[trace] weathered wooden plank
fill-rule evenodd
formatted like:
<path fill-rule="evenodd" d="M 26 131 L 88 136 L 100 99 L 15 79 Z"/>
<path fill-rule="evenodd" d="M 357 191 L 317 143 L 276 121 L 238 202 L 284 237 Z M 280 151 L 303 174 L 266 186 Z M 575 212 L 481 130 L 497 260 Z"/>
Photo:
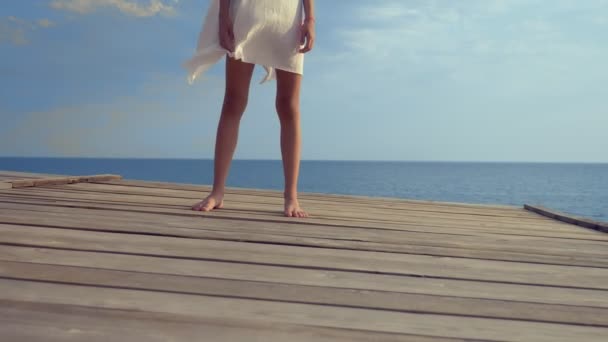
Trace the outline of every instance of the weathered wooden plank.
<path fill-rule="evenodd" d="M 358 206 L 351 204 L 347 206 L 327 203 L 318 203 L 318 201 L 305 201 L 306 206 L 319 217 L 333 217 L 351 219 L 362 219 L 380 221 L 397 221 L 419 219 L 434 221 L 447 220 L 456 225 L 460 222 L 475 223 L 512 224 L 520 227 L 524 221 L 531 228 L 550 226 L 554 230 L 558 230 L 563 227 L 572 230 L 571 226 L 560 224 L 556 225 L 554 221 L 541 219 L 536 215 L 526 215 L 527 217 L 518 217 L 500 216 L 477 213 L 444 213 L 440 211 L 407 211 L 388 208 L 381 208 L 370 206 Z M 95 199 L 131 203 L 190 206 L 199 199 L 195 197 L 186 197 L 182 196 L 176 197 L 129 193 L 120 193 L 109 191 L 89 191 L 85 188 L 73 186 L 55 187 L 44 189 L 38 189 L 38 194 L 78 199 Z M 282 202 L 270 203 L 258 203 L 259 197 L 227 194 L 226 199 L 227 203 L 231 203 L 230 208 L 249 210 L 266 210 L 273 207 L 282 208 Z M 522 208 L 521 213 L 527 213 Z"/>
<path fill-rule="evenodd" d="M 0 224 L 0 243 L 68 249 L 76 249 L 186 258 L 278 265 L 306 268 L 316 267 L 320 268 L 366 272 L 475 280 L 483 281 L 517 283 L 595 289 L 608 289 L 608 269 L 583 267 L 536 264 L 414 255 L 304 247 L 246 243 L 229 241 L 188 239 L 180 238 L 148 236 L 131 234 L 115 234 L 48 228 L 28 227 Z"/>
<path fill-rule="evenodd" d="M 370 198 L 365 202 L 355 200 L 351 202 L 343 200 L 335 200 L 330 197 L 320 196 L 309 196 L 305 199 L 310 203 L 318 203 L 323 206 L 333 206 L 343 208 L 345 203 L 350 207 L 387 209 L 399 211 L 418 212 L 448 213 L 455 214 L 470 214 L 484 216 L 511 217 L 518 217 L 535 220 L 543 219 L 535 215 L 531 215 L 522 208 L 514 209 L 501 209 L 481 207 L 467 207 L 463 208 L 456 206 L 444 206 L 439 203 L 435 205 L 421 205 L 417 203 L 412 204 L 408 203 L 399 205 L 386 200 Z M 75 184 L 66 188 L 100 192 L 109 192 L 117 194 L 125 194 L 150 195 L 168 197 L 188 198 L 194 200 L 201 199 L 206 193 L 198 191 L 155 188 L 99 183 Z M 233 199 L 243 199 L 250 202 L 282 204 L 282 196 L 267 196 L 267 190 L 249 191 L 237 191 L 227 192 L 226 196 Z M 310 194 L 302 194 L 305 196 Z"/>
<path fill-rule="evenodd" d="M 0 181 L 0 190 L 7 189 L 11 189 L 12 187 L 12 183 L 3 181 Z"/>
<path fill-rule="evenodd" d="M 95 181 L 114 180 L 118 180 L 122 177 L 118 175 L 93 175 L 91 176 L 78 176 L 56 177 L 49 177 L 37 179 L 28 179 L 11 181 L 12 185 L 12 188 L 37 187 L 41 186 L 56 185 L 70 184 L 74 183 Z"/>
<path fill-rule="evenodd" d="M 320 209 L 325 207 L 330 208 L 346 209 L 351 208 L 372 209 L 376 211 L 396 214 L 401 213 L 405 213 L 420 216 L 430 216 L 434 215 L 459 217 L 464 215 L 469 216 L 473 219 L 478 219 L 482 220 L 493 217 L 499 219 L 503 219 L 512 221 L 519 218 L 531 221 L 535 223 L 548 223 L 555 222 L 545 218 L 535 215 L 524 210 L 516 211 L 511 214 L 506 213 L 501 215 L 501 211 L 495 211 L 478 209 L 474 212 L 468 211 L 463 212 L 452 210 L 443 211 L 438 209 L 430 210 L 432 207 L 422 208 L 396 208 L 384 205 L 380 201 L 368 204 L 349 203 L 335 202 L 312 199 L 307 202 L 312 205 L 318 205 Z M 139 191 L 146 188 L 126 187 L 107 185 L 80 183 L 81 184 L 59 185 L 52 185 L 46 186 L 43 188 L 71 192 L 77 192 L 87 194 L 109 194 L 115 196 L 122 195 L 143 196 L 180 199 L 189 201 L 188 203 L 200 200 L 200 194 L 195 192 L 177 191 L 172 191 L 169 194 L 163 193 L 144 191 Z M 265 204 L 282 204 L 281 199 L 258 196 L 254 194 L 229 194 L 225 195 L 238 203 Z M 89 185 L 97 186 L 90 189 Z M 121 189 L 128 189 L 131 191 L 126 191 Z M 345 208 L 344 204 L 348 204 Z"/>
<path fill-rule="evenodd" d="M 68 209 L 76 208 L 83 209 L 93 209 L 102 211 L 109 210 L 133 213 L 160 213 L 183 217 L 206 217 L 236 219 L 250 221 L 280 222 L 294 224 L 307 224 L 324 225 L 330 227 L 354 227 L 376 229 L 386 229 L 427 232 L 469 235 L 477 234 L 486 235 L 512 235 L 546 237 L 568 239 L 608 241 L 608 237 L 603 233 L 588 231 L 592 234 L 585 234 L 578 231 L 568 232 L 539 232 L 535 230 L 511 230 L 507 228 L 493 229 L 497 227 L 452 227 L 448 221 L 442 226 L 438 224 L 429 225 L 423 221 L 419 223 L 377 222 L 372 220 L 366 221 L 353 221 L 332 219 L 310 218 L 299 220 L 284 217 L 281 212 L 246 212 L 227 210 L 220 210 L 209 213 L 195 212 L 184 206 L 161 206 L 130 204 L 111 202 L 106 202 L 98 200 L 67 200 L 60 197 L 48 198 L 32 194 L 24 196 L 4 192 L 0 198 L 0 203 L 7 204 L 23 204 L 62 207 Z"/>
<path fill-rule="evenodd" d="M 391 275 L 317 269 L 310 269 L 214 261 L 181 259 L 145 256 L 39 248 L 7 246 L 0 246 L 0 260 L 69 266 L 86 267 L 94 269 L 120 270 L 141 273 L 151 273 L 195 277 L 202 277 L 243 281 L 335 288 L 443 296 L 548 304 L 608 308 L 608 291 L 497 283 Z"/>
<path fill-rule="evenodd" d="M 137 290 L 151 290 L 178 293 L 208 295 L 237 298 L 243 298 L 296 303 L 303 303 L 395 311 L 495 318 L 608 327 L 608 308 L 583 307 L 468 298 L 413 294 L 379 291 L 281 284 L 262 282 L 168 275 L 163 275 L 89 268 L 0 261 L 0 278 L 4 277 L 12 279 L 33 280 L 95 286 L 126 288 Z"/>
<path fill-rule="evenodd" d="M 386 210 L 382 212 L 365 210 L 361 210 L 355 214 L 351 212 L 356 208 L 347 209 L 338 207 L 328 211 L 324 208 L 313 206 L 307 203 L 311 210 L 318 218 L 338 218 L 351 220 L 356 219 L 362 219 L 366 221 L 385 222 L 389 220 L 393 223 L 411 223 L 416 222 L 449 224 L 454 227 L 458 227 L 464 223 L 468 226 L 474 225 L 478 227 L 488 228 L 485 226 L 521 231 L 526 231 L 531 229 L 548 232 L 563 231 L 585 234 L 587 232 L 578 232 L 569 225 L 556 225 L 548 220 L 542 224 L 526 224 L 523 230 L 523 223 L 516 220 L 502 221 L 493 217 L 487 218 L 478 218 L 474 215 L 466 217 L 462 215 L 453 216 L 423 216 L 412 214 L 394 215 L 393 210 Z M 163 198 L 156 196 L 141 196 L 127 195 L 119 196 L 114 194 L 102 196 L 94 193 L 84 196 L 80 194 L 75 195 L 66 190 L 55 192 L 40 189 L 37 195 L 58 199 L 85 199 L 93 201 L 103 201 L 128 205 L 132 203 L 163 206 L 174 206 L 189 207 L 193 202 L 186 199 Z M 242 204 L 236 203 L 228 207 L 240 210 L 247 210 L 254 211 L 267 210 L 273 207 L 252 203 Z M 342 210 L 342 216 L 337 216 L 331 213 Z"/>
<path fill-rule="evenodd" d="M 187 206 L 173 205 L 169 206 L 126 203 L 112 201 L 65 199 L 31 195 L 27 196 L 19 196 L 6 195 L 0 198 L 1 202 L 72 208 L 84 208 L 102 210 L 110 210 L 135 213 L 160 213 L 185 217 L 210 217 L 232 219 L 241 219 L 251 221 L 266 221 L 282 223 L 313 224 L 338 227 L 342 226 L 363 228 L 396 230 L 454 235 L 468 235 L 479 234 L 537 236 L 541 237 L 585 239 L 588 237 L 592 240 L 608 240 L 606 236 L 596 236 L 579 234 L 576 232 L 554 233 L 533 230 L 493 229 L 481 226 L 470 227 L 454 226 L 448 221 L 442 223 L 408 222 L 401 223 L 395 222 L 354 221 L 350 220 L 330 219 L 315 217 L 302 220 L 296 220 L 284 217 L 281 211 L 246 211 L 226 209 L 208 213 L 194 212 Z"/>
<path fill-rule="evenodd" d="M 29 302 L 0 301 L 0 334 L 6 341 L 87 341 L 91 342 L 124 341 L 142 342 L 155 341 L 161 342 L 176 341 L 284 341 L 373 341 L 393 342 L 400 341 L 445 342 L 460 342 L 465 340 L 460 339 L 440 338 L 400 334 L 391 334 L 375 332 L 285 324 L 280 325 L 225 318 L 221 319 L 208 319 L 182 315 L 124 310 L 108 309 L 75 305 L 50 304 Z"/>
<path fill-rule="evenodd" d="M 248 320 L 254 322 L 282 324 L 298 324 L 330 328 L 353 329 L 376 332 L 410 334 L 444 337 L 520 341 L 549 341 L 553 342 L 578 340 L 591 341 L 604 341 L 608 335 L 608 329 L 604 328 L 557 324 L 438 315 L 420 314 L 302 304 L 272 302 L 255 300 L 130 290 L 12 280 L 1 280 L 0 285 L 0 300 L 30 301 L 53 304 L 81 305 L 112 309 L 135 310 L 176 314 L 183 314 L 203 318 Z"/>
<path fill-rule="evenodd" d="M 367 228 L 383 230 L 394 230 L 455 235 L 497 235 L 501 236 L 508 235 L 533 236 L 555 238 L 584 239 L 608 241 L 608 236 L 600 233 L 589 235 L 582 235 L 575 231 L 560 233 L 541 232 L 535 229 L 527 231 L 523 230 L 513 230 L 509 228 L 495 229 L 488 227 L 453 227 L 448 222 L 440 224 L 428 224 L 423 221 L 419 223 L 390 223 L 386 222 L 378 223 L 362 221 L 327 220 L 318 218 L 311 218 L 304 220 L 295 220 L 283 217 L 281 213 L 255 213 L 236 211 L 228 209 L 210 213 L 194 212 L 185 206 L 161 206 L 137 205 L 91 200 L 68 200 L 59 198 L 53 199 L 31 195 L 25 196 L 3 193 L 0 197 L 0 204 L 8 209 L 7 205 L 29 205 L 30 209 L 35 210 L 32 206 L 38 205 L 41 209 L 48 206 L 64 210 L 79 209 L 87 208 L 101 211 L 112 210 L 114 214 L 123 213 L 156 213 L 169 214 L 173 217 L 208 217 L 230 219 L 238 219 L 252 221 L 266 221 L 283 223 L 323 225 L 329 227 L 348 227 Z"/>
<path fill-rule="evenodd" d="M 80 213 L 76 210 L 66 213 L 28 211 L 27 215 L 13 210 L 0 209 L 0 223 L 71 229 L 130 233 L 217 240 L 240 241 L 343 249 L 443 256 L 565 265 L 608 267 L 608 248 L 603 244 L 590 241 L 577 241 L 569 243 L 567 247 L 560 241 L 553 239 L 528 239 L 516 237 L 498 239 L 493 237 L 444 236 L 439 238 L 435 234 L 411 233 L 399 231 L 370 232 L 364 229 L 332 227 L 331 229 L 310 225 L 303 229 L 296 225 L 280 224 L 269 222 L 254 222 L 245 224 L 241 221 L 227 220 L 188 218 L 168 220 L 159 215 L 152 217 L 141 215 L 136 218 L 119 218 L 108 213 L 104 215 L 85 213 Z"/>
<path fill-rule="evenodd" d="M 421 205 L 454 207 L 467 208 L 480 208 L 521 211 L 521 208 L 516 206 L 492 204 L 475 204 L 456 202 L 449 202 L 422 200 L 380 197 L 318 193 L 301 193 L 302 198 L 321 199 L 336 201 L 343 200 L 350 202 L 369 203 L 377 203 L 378 201 L 389 202 L 393 204 L 417 204 Z M 207 192 L 211 190 L 211 187 L 207 185 L 189 184 L 182 184 L 165 182 L 143 181 L 128 179 L 124 179 L 119 181 L 114 181 L 94 182 L 102 184 L 111 184 L 125 186 L 145 187 L 149 188 L 182 190 L 202 192 Z M 260 196 L 278 197 L 282 198 L 282 192 L 277 190 L 260 189 L 238 188 L 227 188 L 227 193 L 247 193 L 260 194 Z"/>
<path fill-rule="evenodd" d="M 538 254 L 558 255 L 583 256 L 587 253 L 591 256 L 608 256 L 608 250 L 604 242 L 581 240 L 571 241 L 565 247 L 562 239 L 513 236 L 478 236 L 447 234 L 439 234 L 391 230 L 383 231 L 352 227 L 328 227 L 310 224 L 304 229 L 298 224 L 285 224 L 273 222 L 244 222 L 240 220 L 192 217 L 168 217 L 156 214 L 138 214 L 121 216 L 122 212 L 109 211 L 105 212 L 82 209 L 72 209 L 68 211 L 51 211 L 49 207 L 43 207 L 43 211 L 30 210 L 24 211 L 5 209 L 0 204 L 0 222 L 72 228 L 79 228 L 87 230 L 114 230 L 127 232 L 148 233 L 167 235 L 175 234 L 187 237 L 204 237 L 204 235 L 197 235 L 198 231 L 213 230 L 228 232 L 240 232 L 259 235 L 269 234 L 293 237 L 309 237 L 364 242 L 373 242 L 404 245 L 409 244 L 474 249 L 485 249 L 500 251 L 534 252 Z"/>
<path fill-rule="evenodd" d="M 523 206 L 528 210 L 550 218 L 564 222 L 591 229 L 603 232 L 608 233 L 608 223 L 600 222 L 584 218 L 566 214 L 555 210 L 550 209 L 540 206 L 533 206 L 527 204 Z"/>
<path fill-rule="evenodd" d="M 456 218 L 448 217 L 418 217 L 410 215 L 389 215 L 370 212 L 367 216 L 360 213 L 356 215 L 352 214 L 344 208 L 341 215 L 313 211 L 314 219 L 335 221 L 372 222 L 376 224 L 420 224 L 444 226 L 448 225 L 455 228 L 467 228 L 480 229 L 499 228 L 503 231 L 507 230 L 524 233 L 531 230 L 550 233 L 559 232 L 575 233 L 584 236 L 596 236 L 601 234 L 592 231 L 580 230 L 567 224 L 557 223 L 548 219 L 541 223 L 528 223 L 524 224 L 518 221 L 502 222 L 493 218 L 485 219 L 475 219 L 467 220 L 465 216 L 459 214 Z M 112 204 L 118 204 L 126 206 L 164 208 L 178 208 L 189 209 L 193 202 L 186 199 L 165 198 L 156 196 L 118 195 L 95 193 L 90 194 L 67 191 L 59 189 L 36 188 L 19 192 L 4 193 L 2 197 L 15 198 L 28 198 L 45 199 L 57 202 L 76 201 L 89 203 Z M 250 215 L 282 215 L 282 206 L 268 206 L 251 203 L 244 205 L 228 207 L 222 212 L 231 212 L 236 211 L 246 213 Z"/>
<path fill-rule="evenodd" d="M 246 231 L 252 233 L 262 233 L 269 232 L 290 235 L 348 239 L 354 239 L 360 241 L 416 243 L 438 245 L 453 247 L 462 247 L 465 243 L 467 248 L 486 247 L 509 248 L 512 241 L 515 248 L 522 247 L 560 251 L 570 251 L 578 253 L 584 248 L 583 252 L 597 252 L 603 255 L 608 253 L 604 242 L 589 240 L 577 240 L 569 241 L 567 246 L 564 246 L 564 239 L 556 239 L 552 237 L 544 237 L 509 235 L 488 235 L 458 234 L 447 231 L 443 233 L 391 229 L 356 227 L 328 226 L 310 223 L 303 229 L 299 221 L 293 221 L 292 225 L 279 222 L 254 221 L 245 223 L 241 220 L 226 218 L 202 217 L 196 214 L 188 216 L 168 216 L 155 213 L 134 213 L 112 210 L 93 210 L 81 208 L 66 208 L 47 206 L 4 203 L 0 203 L 0 211 L 3 215 L 0 219 L 15 219 L 22 223 L 27 223 L 29 218 L 33 220 L 37 217 L 52 218 L 59 220 L 56 227 L 62 219 L 68 220 L 72 219 L 90 223 L 91 219 L 110 217 L 107 223 L 114 222 L 119 225 L 128 226 L 120 229 L 127 230 L 130 223 L 136 223 L 198 229 L 199 228 L 213 228 L 228 230 Z M 54 223 L 49 220 L 49 224 Z"/>

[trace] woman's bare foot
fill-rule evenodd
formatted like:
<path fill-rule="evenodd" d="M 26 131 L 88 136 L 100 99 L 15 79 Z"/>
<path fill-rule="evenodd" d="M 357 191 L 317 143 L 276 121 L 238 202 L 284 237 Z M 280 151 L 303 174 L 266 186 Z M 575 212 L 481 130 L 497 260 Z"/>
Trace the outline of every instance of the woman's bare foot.
<path fill-rule="evenodd" d="M 302 218 L 308 217 L 308 213 L 307 213 L 301 208 L 297 199 L 298 198 L 285 198 L 284 211 L 285 216 L 289 217 L 293 217 Z"/>
<path fill-rule="evenodd" d="M 207 212 L 215 209 L 219 209 L 223 208 L 223 194 L 216 194 L 212 192 L 212 193 L 203 200 L 199 202 L 192 206 L 192 210 L 197 211 L 203 211 Z"/>

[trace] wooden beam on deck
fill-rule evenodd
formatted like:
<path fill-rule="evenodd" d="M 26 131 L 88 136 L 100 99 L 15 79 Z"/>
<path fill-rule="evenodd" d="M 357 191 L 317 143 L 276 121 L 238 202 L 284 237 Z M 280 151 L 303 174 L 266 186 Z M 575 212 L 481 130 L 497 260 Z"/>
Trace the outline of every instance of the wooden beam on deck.
<path fill-rule="evenodd" d="M 543 216 L 551 218 L 560 221 L 572 224 L 591 229 L 603 232 L 608 233 L 608 223 L 599 222 L 584 218 L 566 214 L 561 212 L 540 206 L 524 204 L 524 208 L 529 211 L 534 212 Z"/>
<path fill-rule="evenodd" d="M 51 177 L 34 179 L 30 179 L 14 180 L 9 182 L 12 188 L 35 187 L 40 186 L 57 185 L 72 184 L 76 183 L 93 182 L 119 180 L 123 177 L 119 175 L 105 174 L 100 175 L 82 176 Z"/>

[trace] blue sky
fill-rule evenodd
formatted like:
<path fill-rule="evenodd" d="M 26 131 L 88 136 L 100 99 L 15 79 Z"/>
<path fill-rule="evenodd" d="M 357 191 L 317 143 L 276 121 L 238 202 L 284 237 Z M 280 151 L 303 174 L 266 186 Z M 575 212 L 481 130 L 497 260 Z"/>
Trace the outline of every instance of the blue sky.
<path fill-rule="evenodd" d="M 608 111 L 606 85 L 608 81 L 608 0 L 465 0 L 461 1 L 443 0 L 317 0 L 317 47 L 306 57 L 302 99 L 303 159 L 363 160 L 537 161 L 608 162 Z M 51 156 L 211 158 L 223 89 L 223 63 L 218 64 L 193 86 L 188 86 L 181 63 L 192 55 L 209 0 L 6 0 L 0 10 L 0 156 Z M 244 118 L 236 157 L 243 159 L 279 159 L 279 127 L 273 105 L 276 83 L 257 84 L 263 73 L 258 69 L 251 87 L 250 103 Z"/>

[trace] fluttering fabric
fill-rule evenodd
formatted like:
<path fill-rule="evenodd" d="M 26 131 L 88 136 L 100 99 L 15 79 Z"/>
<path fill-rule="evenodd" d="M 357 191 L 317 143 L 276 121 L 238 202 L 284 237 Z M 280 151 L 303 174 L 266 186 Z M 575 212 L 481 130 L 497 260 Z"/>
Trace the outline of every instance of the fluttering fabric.
<path fill-rule="evenodd" d="M 303 74 L 303 54 L 299 53 L 300 45 L 302 18 L 302 0 L 230 0 L 230 17 L 232 18 L 235 43 L 235 48 L 233 52 L 228 51 L 220 46 L 219 35 L 219 16 L 220 0 L 211 0 L 199 37 L 196 51 L 193 57 L 183 64 L 188 72 L 188 82 L 192 84 L 203 73 L 227 54 L 231 57 L 246 62 L 260 65 L 265 68 L 266 74 L 261 83 L 274 79 L 276 69 Z"/>

